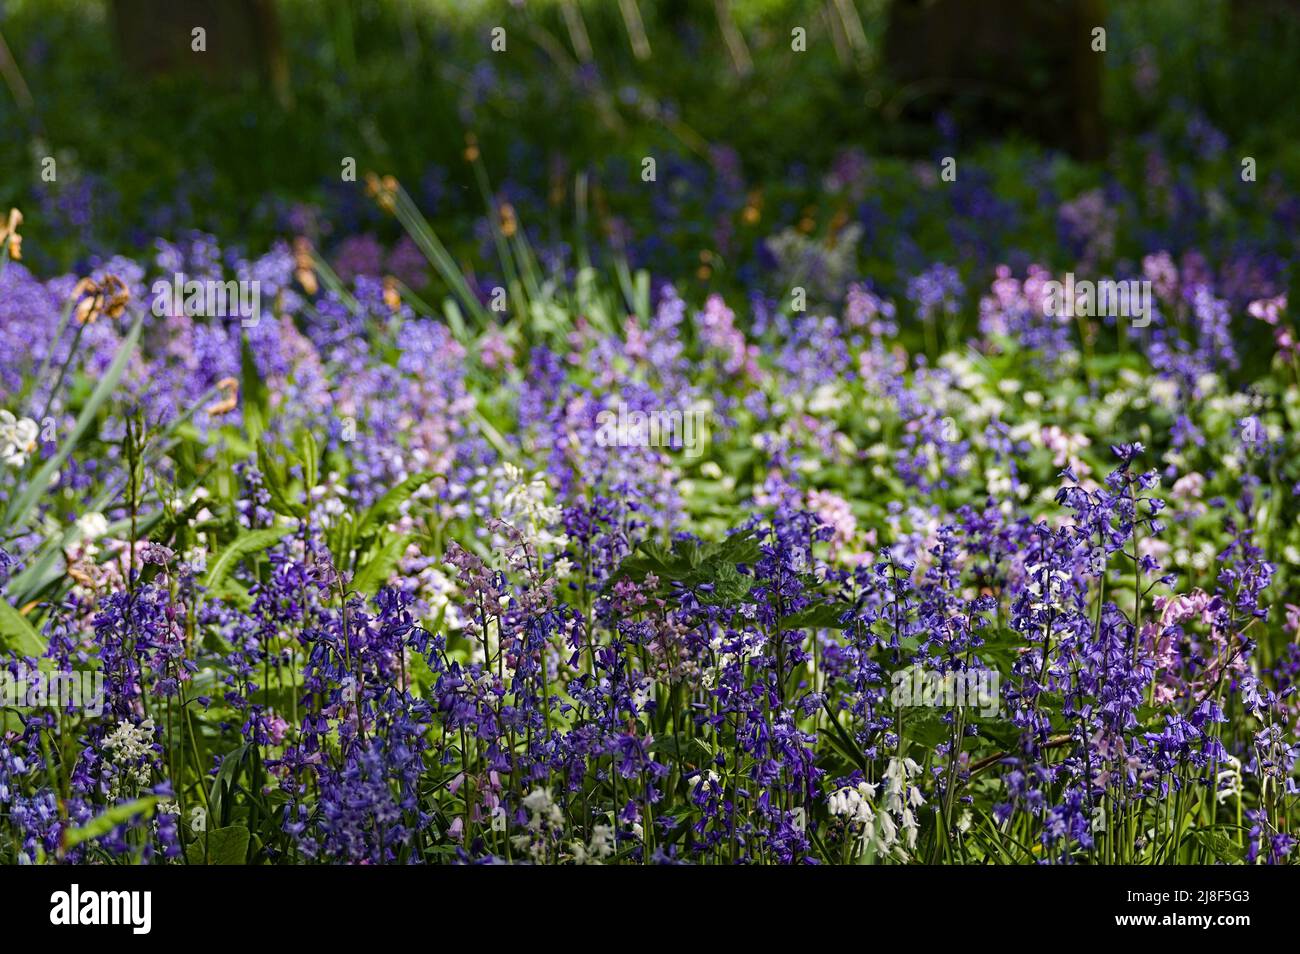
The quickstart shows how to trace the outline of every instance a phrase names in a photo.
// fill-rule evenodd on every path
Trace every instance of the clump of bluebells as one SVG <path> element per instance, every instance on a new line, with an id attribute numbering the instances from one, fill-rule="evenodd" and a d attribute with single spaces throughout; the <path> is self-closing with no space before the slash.
<path id="1" fill-rule="evenodd" d="M 244 261 L 201 236 L 160 249 L 153 267 L 114 259 L 83 284 L 37 278 L 9 264 L 0 287 L 24 298 L 32 354 L 3 364 L 6 446 L 0 518 L 4 700 L 0 726 L 0 859 L 24 863 L 724 863 L 1286 863 L 1294 861 L 1300 619 L 1296 360 L 1286 297 L 1265 286 L 1244 310 L 1214 284 L 1213 271 L 1157 253 L 1144 260 L 1159 302 L 1148 327 L 1055 317 L 1043 302 L 1049 269 L 997 266 L 974 282 L 940 261 L 913 270 L 895 299 L 860 277 L 804 315 L 760 296 L 745 304 L 660 286 L 625 312 L 589 297 L 541 302 L 529 318 L 466 324 L 486 295 L 464 283 L 465 311 L 438 317 L 355 255 L 343 284 L 302 242 Z M 269 290 L 262 322 L 244 329 L 213 315 L 152 315 L 138 307 L 153 269 L 205 278 L 256 273 Z M 1275 349 L 1264 376 L 1242 383 L 1238 338 L 1265 322 Z M 48 418 L 77 437 L 70 447 L 39 440 L 23 421 Z M 381 208 L 404 210 L 396 185 L 376 180 Z M 29 379 L 23 362 L 56 372 Z M 958 341 L 962 314 L 979 321 Z"/>

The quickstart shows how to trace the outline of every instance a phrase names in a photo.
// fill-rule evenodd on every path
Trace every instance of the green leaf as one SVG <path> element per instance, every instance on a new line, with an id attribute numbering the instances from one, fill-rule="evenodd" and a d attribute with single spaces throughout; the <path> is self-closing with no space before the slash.
<path id="1" fill-rule="evenodd" d="M 52 477 L 67 460 L 103 405 L 112 394 L 134 351 L 141 332 L 143 316 L 139 316 L 120 346 L 112 362 L 83 406 L 71 431 L 60 443 L 58 452 L 33 475 L 21 492 L 12 498 L 0 524 L 0 528 L 12 527 L 22 521 L 37 499 L 48 492 Z"/>
<path id="2" fill-rule="evenodd" d="M 640 544 L 636 552 L 624 559 L 613 579 L 628 578 L 639 581 L 650 574 L 667 581 L 685 579 L 693 569 L 689 556 L 682 555 L 680 550 L 676 546 L 672 552 L 651 540 Z"/>
<path id="3" fill-rule="evenodd" d="M 151 817 L 158 800 L 157 796 L 149 795 L 128 803 L 120 804 L 108 809 L 85 825 L 65 833 L 63 842 L 65 849 L 70 849 L 86 841 L 104 836 L 117 827 L 139 816 Z"/>
<path id="4" fill-rule="evenodd" d="M 844 629 L 847 625 L 840 620 L 845 608 L 829 603 L 821 603 L 785 617 L 778 623 L 781 629 L 797 630 L 802 629 Z"/>
<path id="5" fill-rule="evenodd" d="M 80 533 L 73 524 L 66 528 L 62 534 L 52 535 L 35 551 L 31 561 L 20 574 L 11 580 L 8 587 L 11 597 L 18 603 L 28 602 L 47 585 L 64 576 L 66 570 L 57 563 L 63 557 L 63 547 Z M 142 538 L 151 535 L 154 527 L 163 522 L 163 511 L 158 510 L 137 516 L 136 526 Z M 108 536 L 118 537 L 132 526 L 129 517 L 109 524 Z M 161 534 L 153 538 L 163 543 L 170 536 Z M 205 502 L 201 500 L 195 502 L 195 509 L 201 507 Z M 100 507 L 92 505 L 86 509 L 93 512 Z"/>
<path id="6" fill-rule="evenodd" d="M 695 583 L 711 583 L 713 587 L 712 594 L 700 593 L 701 602 L 713 605 L 726 606 L 734 605 L 743 601 L 755 584 L 754 577 L 742 575 L 734 564 L 728 562 L 716 563 L 711 561 L 704 572 L 692 576 L 688 581 Z"/>
<path id="7" fill-rule="evenodd" d="M 670 584 L 675 581 L 693 588 L 709 585 L 713 590 L 698 593 L 702 602 L 717 605 L 731 605 L 742 600 L 754 585 L 753 577 L 740 572 L 739 567 L 753 563 L 762 555 L 759 543 L 748 531 L 729 536 L 721 541 L 701 544 L 691 539 L 674 541 L 671 551 L 652 541 L 643 542 L 636 552 L 623 561 L 610 582 L 625 578 L 641 581 L 651 573 L 660 580 L 660 596 L 670 592 Z"/>
<path id="8" fill-rule="evenodd" d="M 465 320 L 460 308 L 453 298 L 447 297 L 444 301 L 443 305 L 445 317 L 454 337 L 461 343 L 467 342 L 470 336 L 466 326 Z"/>
<path id="9" fill-rule="evenodd" d="M 1219 861 L 1229 864 L 1241 864 L 1245 858 L 1245 850 L 1221 833 L 1205 830 L 1198 830 L 1194 835 L 1197 841 Z"/>
<path id="10" fill-rule="evenodd" d="M 230 826 L 213 830 L 203 834 L 186 849 L 187 860 L 193 865 L 245 865 L 250 838 L 250 831 L 245 826 Z"/>
<path id="11" fill-rule="evenodd" d="M 242 745 L 226 755 L 222 761 L 221 766 L 213 780 L 209 797 L 210 818 L 217 822 L 224 822 L 230 806 L 229 793 L 233 791 L 242 764 L 249 750 L 249 745 Z"/>
<path id="12" fill-rule="evenodd" d="M 316 486 L 318 479 L 319 448 L 314 436 L 309 430 L 305 430 L 300 433 L 298 444 L 298 452 L 302 461 L 305 487 L 310 501 L 310 492 Z"/>
<path id="13" fill-rule="evenodd" d="M 405 501 L 409 499 L 428 482 L 443 475 L 433 472 L 421 472 L 405 479 L 382 495 L 365 513 L 357 525 L 356 534 L 357 538 L 361 538 L 374 531 L 380 529 Z"/>
<path id="14" fill-rule="evenodd" d="M 203 498 L 196 498 L 184 507 L 169 515 L 162 516 L 159 525 L 158 533 L 154 536 L 155 540 L 165 544 L 172 540 L 176 533 L 182 528 L 188 526 L 190 520 L 194 519 L 200 510 L 201 510 L 210 502 Z"/>
<path id="15" fill-rule="evenodd" d="M 865 768 L 866 760 L 859 746 L 846 728 L 840 723 L 838 714 L 832 709 L 824 697 L 821 704 L 828 717 L 827 727 L 829 731 L 828 740 L 853 766 Z"/>
<path id="16" fill-rule="evenodd" d="M 247 610 L 251 607 L 253 599 L 248 589 L 234 579 L 226 578 L 219 585 L 208 591 L 209 597 L 220 601 L 229 603 L 243 610 Z"/>
<path id="17" fill-rule="evenodd" d="M 366 595 L 370 595 L 386 582 L 412 539 L 410 535 L 400 535 L 391 538 L 376 550 L 354 576 L 350 588 Z"/>
<path id="18" fill-rule="evenodd" d="M 326 539 L 335 567 L 351 567 L 351 553 L 356 540 L 355 527 L 351 512 L 345 512 L 326 533 Z"/>
<path id="19" fill-rule="evenodd" d="M 62 551 L 56 546 L 47 546 L 42 554 L 39 550 L 35 560 L 8 584 L 9 593 L 19 602 L 23 603 L 28 601 L 45 586 L 62 576 L 65 571 L 56 564 L 62 557 Z M 58 543 L 63 537 L 54 537 L 51 542 Z"/>
<path id="20" fill-rule="evenodd" d="M 715 560 L 735 564 L 753 564 L 761 558 L 761 548 L 759 542 L 749 532 L 735 533 L 718 543 L 706 545 L 703 557 L 708 560 Z"/>
<path id="21" fill-rule="evenodd" d="M 933 708 L 911 707 L 904 718 L 904 734 L 907 740 L 918 744 L 927 749 L 932 749 L 941 742 L 948 740 L 952 733 L 952 727 L 943 720 L 943 711 Z"/>
<path id="22" fill-rule="evenodd" d="M 268 549 L 291 531 L 288 527 L 270 528 L 246 530 L 230 543 L 210 565 L 203 581 L 204 588 L 213 590 L 227 576 L 242 557 L 248 554 Z"/>
<path id="23" fill-rule="evenodd" d="M 24 656 L 38 657 L 42 656 L 46 648 L 45 642 L 32 625 L 20 612 L 4 600 L 0 598 L 0 645 L 7 649 Z"/>
<path id="24" fill-rule="evenodd" d="M 241 392 L 243 397 L 241 414 L 249 440 L 255 443 L 259 441 L 269 417 L 269 393 L 258 371 L 255 359 L 246 335 L 241 337 Z"/>
<path id="25" fill-rule="evenodd" d="M 259 440 L 257 448 L 258 466 L 262 474 L 267 491 L 271 498 L 272 509 L 279 514 L 300 518 L 306 517 L 308 511 L 306 506 L 289 498 L 289 484 L 286 465 L 272 454 L 265 440 Z"/>

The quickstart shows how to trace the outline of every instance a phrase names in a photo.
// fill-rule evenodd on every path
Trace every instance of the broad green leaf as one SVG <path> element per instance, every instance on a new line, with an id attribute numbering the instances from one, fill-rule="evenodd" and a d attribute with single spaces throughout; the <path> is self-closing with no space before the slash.
<path id="1" fill-rule="evenodd" d="M 187 859 L 191 865 L 244 865 L 251 836 L 249 830 L 243 826 L 229 826 L 212 830 L 202 834 L 186 850 Z"/>
<path id="2" fill-rule="evenodd" d="M 310 500 L 310 492 L 316 486 L 318 479 L 319 448 L 314 436 L 310 430 L 305 430 L 300 433 L 298 444 L 298 452 L 302 462 L 305 486 Z"/>
<path id="3" fill-rule="evenodd" d="M 351 512 L 345 512 L 326 533 L 327 542 L 335 567 L 349 567 L 352 549 L 356 538 L 354 521 Z"/>
<path id="4" fill-rule="evenodd" d="M 242 557 L 248 554 L 268 549 L 290 532 L 288 527 L 269 528 L 246 530 L 232 541 L 210 564 L 203 580 L 204 589 L 212 590 L 222 582 Z"/>
<path id="5" fill-rule="evenodd" d="M 1214 831 L 1203 830 L 1195 832 L 1194 836 L 1200 844 L 1214 856 L 1218 861 L 1228 864 L 1239 864 L 1243 862 L 1246 854 L 1244 849 L 1222 834 Z"/>
<path id="6" fill-rule="evenodd" d="M 351 588 L 365 595 L 370 595 L 386 582 L 411 541 L 410 535 L 399 535 L 389 539 L 374 551 L 352 579 Z"/>
<path id="7" fill-rule="evenodd" d="M 357 524 L 356 535 L 359 539 L 371 532 L 378 530 L 393 516 L 404 502 L 412 497 L 419 489 L 432 480 L 443 475 L 432 472 L 421 472 L 405 479 L 382 495 L 365 513 Z"/>
<path id="8" fill-rule="evenodd" d="M 779 624 L 780 628 L 792 630 L 813 628 L 814 629 L 845 629 L 845 624 L 840 620 L 844 612 L 844 607 L 828 603 L 822 603 L 804 609 L 783 618 Z"/>
<path id="9" fill-rule="evenodd" d="M 259 440 L 257 453 L 259 469 L 262 475 L 275 512 L 287 516 L 302 518 L 307 515 L 307 507 L 295 500 L 290 499 L 288 478 L 286 465 L 272 454 L 265 440 Z"/>
<path id="10" fill-rule="evenodd" d="M 241 413 L 245 429 L 250 441 L 255 443 L 259 441 L 269 417 L 269 394 L 257 368 L 256 362 L 246 335 L 241 338 L 241 388 L 242 398 Z"/>
<path id="11" fill-rule="evenodd" d="M 249 746 L 245 744 L 229 752 L 222 760 L 221 766 L 212 782 L 209 798 L 210 820 L 219 823 L 227 820 L 226 816 L 230 807 L 228 794 L 233 790 L 240 769 L 249 750 Z"/>
<path id="12" fill-rule="evenodd" d="M 0 598 L 0 646 L 23 656 L 40 657 L 45 652 L 46 646 L 44 640 L 28 620 L 16 609 L 4 600 Z"/>

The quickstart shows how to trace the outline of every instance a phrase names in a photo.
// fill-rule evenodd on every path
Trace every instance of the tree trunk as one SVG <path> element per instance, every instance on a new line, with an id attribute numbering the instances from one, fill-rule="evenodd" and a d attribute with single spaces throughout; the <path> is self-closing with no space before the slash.
<path id="1" fill-rule="evenodd" d="M 252 76 L 274 89 L 283 102 L 288 95 L 288 75 L 274 0 L 112 0 L 112 22 L 121 59 L 132 74 L 145 77 L 194 73 L 215 84 L 237 84 Z M 195 29 L 203 29 L 203 51 L 195 50 Z"/>
<path id="2" fill-rule="evenodd" d="M 890 5 L 885 40 L 885 58 L 890 75 L 900 86 L 895 115 L 929 121 L 940 110 L 951 110 L 962 126 L 993 130 L 1015 128 L 1084 159 L 1104 156 L 1105 140 L 1101 114 L 1101 68 L 1105 52 L 1093 52 L 1093 28 L 1104 26 L 1104 0 L 896 0 Z"/>

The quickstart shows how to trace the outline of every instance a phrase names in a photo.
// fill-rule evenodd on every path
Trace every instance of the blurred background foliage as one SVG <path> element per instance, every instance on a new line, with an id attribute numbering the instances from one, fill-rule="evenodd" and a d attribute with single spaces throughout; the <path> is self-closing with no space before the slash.
<path id="1" fill-rule="evenodd" d="M 308 233 L 323 246 L 362 232 L 391 244 L 400 233 L 355 184 L 341 181 L 341 161 L 399 177 L 431 220 L 456 235 L 470 235 L 485 206 L 464 152 L 472 134 L 498 197 L 538 213 L 523 220 L 539 239 L 565 245 L 580 173 L 593 184 L 588 198 L 609 242 L 621 241 L 609 222 L 626 218 L 643 234 L 639 263 L 690 272 L 703 255 L 709 280 L 746 279 L 739 265 L 728 270 L 716 231 L 720 202 L 751 235 L 728 235 L 739 259 L 779 227 L 811 222 L 816 232 L 887 219 L 928 257 L 1003 256 L 1009 248 L 1044 260 L 1078 253 L 1059 244 L 1053 203 L 1093 187 L 1150 186 L 1153 158 L 1221 191 L 1234 215 L 1214 221 L 1216 241 L 1233 242 L 1288 225 L 1251 209 L 1254 193 L 1240 188 L 1240 157 L 1257 158 L 1261 184 L 1284 189 L 1300 177 L 1300 114 L 1289 103 L 1300 82 L 1300 2 L 1281 0 L 392 0 L 1 0 L 0 202 L 28 212 L 28 256 L 37 269 L 83 269 L 89 261 L 199 229 L 255 252 L 291 234 Z M 916 161 L 958 157 L 965 191 L 925 205 L 892 182 Z M 1206 245 L 1197 207 L 1177 222 L 1157 221 L 1131 247 Z M 827 179 L 847 157 L 870 157 L 867 194 L 838 195 L 828 206 Z M 211 24 L 206 54 L 189 52 L 191 21 Z M 641 157 L 659 161 L 659 195 L 639 182 Z M 967 248 L 944 222 L 953 216 L 975 216 Z M 1089 49 L 1093 22 L 1107 29 L 1105 54 Z M 41 182 L 40 161 L 57 159 L 58 181 Z M 491 51 L 491 29 L 505 27 L 507 51 Z M 793 29 L 806 29 L 807 52 L 792 51 Z"/>

